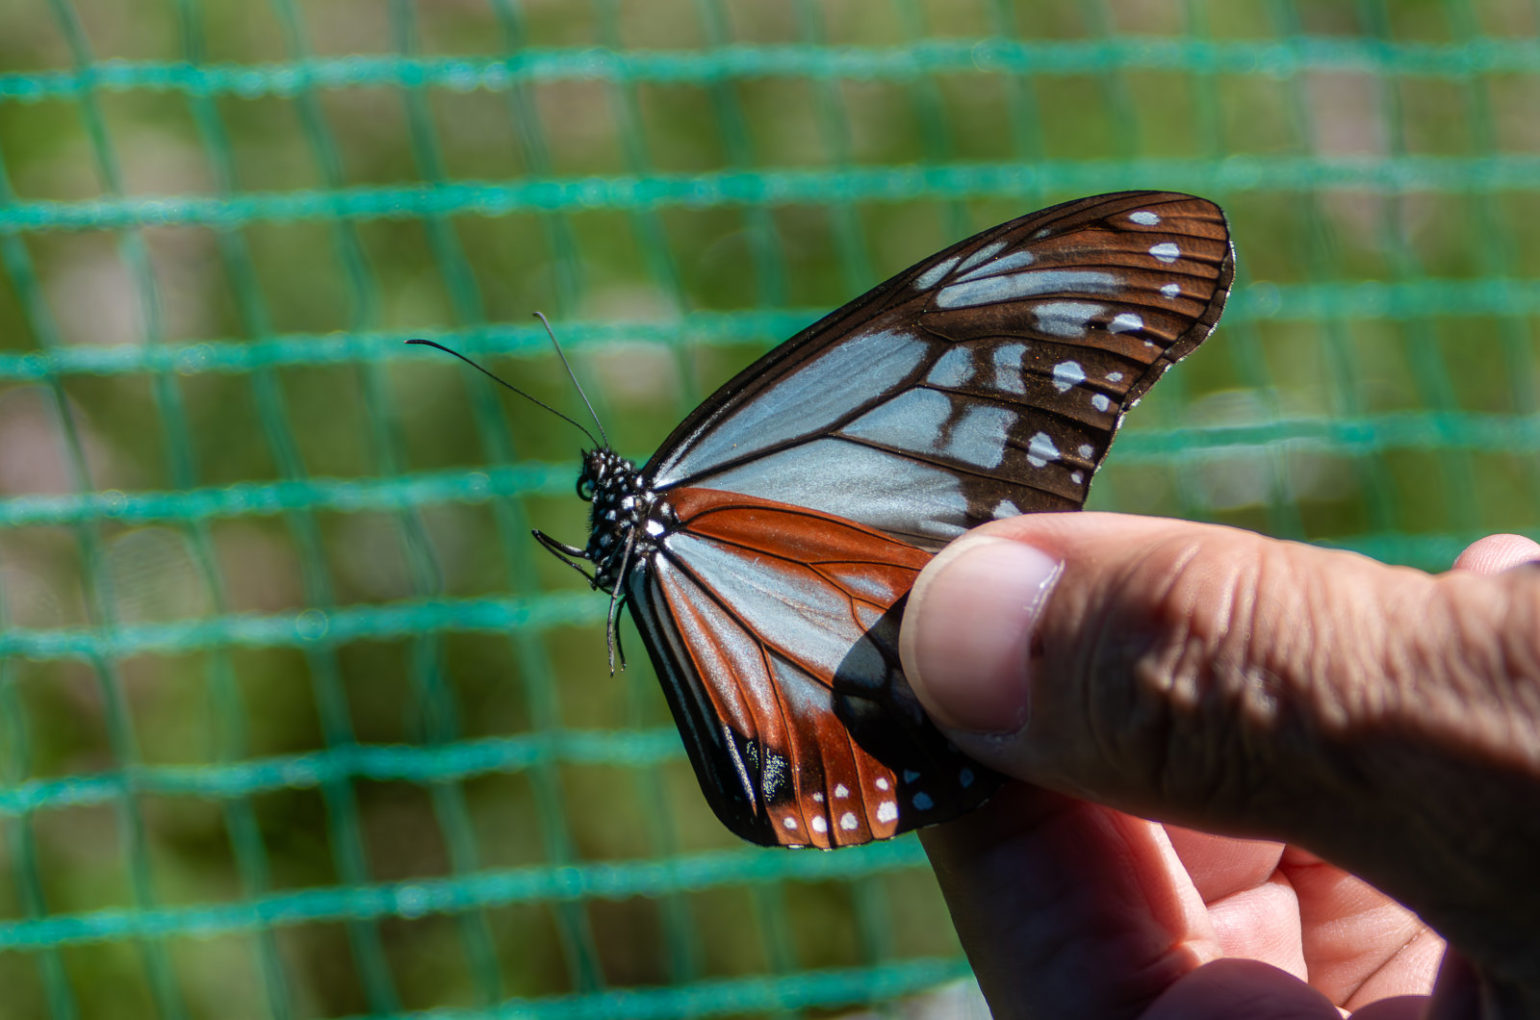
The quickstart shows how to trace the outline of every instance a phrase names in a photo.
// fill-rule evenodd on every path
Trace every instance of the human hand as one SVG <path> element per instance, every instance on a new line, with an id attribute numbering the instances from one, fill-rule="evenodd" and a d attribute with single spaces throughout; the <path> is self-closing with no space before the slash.
<path id="1" fill-rule="evenodd" d="M 911 592 L 902 636 L 906 673 L 935 720 L 965 752 L 1017 779 L 976 812 L 920 833 L 994 1015 L 1104 1018 L 1319 1017 L 1392 1018 L 1540 1015 L 1540 564 L 1540 545 L 1515 536 L 1492 536 L 1465 550 L 1452 572 L 1437 576 L 1227 528 L 1105 514 L 1030 515 L 985 526 L 937 556 Z"/>

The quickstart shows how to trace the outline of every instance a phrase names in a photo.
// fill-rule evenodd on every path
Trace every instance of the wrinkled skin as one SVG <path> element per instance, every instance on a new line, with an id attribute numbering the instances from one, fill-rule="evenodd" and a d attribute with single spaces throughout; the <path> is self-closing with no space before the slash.
<path id="1" fill-rule="evenodd" d="M 961 936 L 995 1016 L 1073 1018 L 1352 1017 L 1364 1019 L 1540 1016 L 1540 581 L 1540 546 L 1516 536 L 1492 536 L 1468 548 L 1450 572 L 1436 576 L 1226 528 L 1094 513 L 1030 516 L 988 525 L 946 550 L 920 575 L 903 630 L 906 671 L 935 719 L 965 752 L 1017 779 L 979 811 L 921 834 Z"/>

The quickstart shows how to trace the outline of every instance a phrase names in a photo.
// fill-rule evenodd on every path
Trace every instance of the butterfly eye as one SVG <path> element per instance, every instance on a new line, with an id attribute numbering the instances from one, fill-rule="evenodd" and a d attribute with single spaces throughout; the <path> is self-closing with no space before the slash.
<path id="1" fill-rule="evenodd" d="M 592 501 L 595 491 L 594 480 L 585 473 L 578 478 L 576 486 L 576 493 L 581 500 L 588 501 Z"/>

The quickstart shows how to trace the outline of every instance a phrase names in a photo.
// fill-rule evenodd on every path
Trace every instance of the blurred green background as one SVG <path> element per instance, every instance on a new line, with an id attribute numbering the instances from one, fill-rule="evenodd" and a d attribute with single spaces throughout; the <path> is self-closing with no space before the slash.
<path id="1" fill-rule="evenodd" d="M 970 232 L 1055 201 L 1123 187 L 1192 190 L 1226 206 L 1239 255 L 1236 291 L 1217 334 L 1134 412 L 1094 490 L 1092 506 L 1230 523 L 1440 570 L 1469 539 L 1497 529 L 1540 534 L 1535 316 L 1540 307 L 1540 49 L 1534 0 L 1185 2 L 554 0 L 277 0 L 245 4 L 23 0 L 0 9 L 0 1017 L 291 1018 L 377 1016 L 825 1015 L 908 997 L 968 973 L 914 838 L 835 854 L 764 851 L 736 843 L 700 798 L 647 663 L 607 674 L 600 598 L 527 538 L 530 526 L 582 543 L 575 433 L 440 355 L 400 346 L 411 335 L 451 342 L 560 408 L 578 405 L 530 312 L 547 311 L 621 452 L 644 458 L 688 408 L 762 349 L 885 277 Z"/>

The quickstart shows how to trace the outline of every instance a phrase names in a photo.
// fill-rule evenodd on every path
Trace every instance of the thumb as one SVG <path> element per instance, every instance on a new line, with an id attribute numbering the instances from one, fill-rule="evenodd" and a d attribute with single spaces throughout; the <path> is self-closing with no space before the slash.
<path id="1" fill-rule="evenodd" d="M 964 752 L 1011 776 L 1137 814 L 1218 831 L 1297 842 L 1371 880 L 1438 923 L 1466 927 L 1487 908 L 1513 914 L 1540 909 L 1540 898 L 1514 892 L 1531 888 L 1540 814 L 1530 810 L 1540 786 L 1540 573 L 1527 567 L 1488 576 L 1463 571 L 1434 576 L 1347 553 L 1276 541 L 1236 529 L 1110 514 L 1031 515 L 987 525 L 945 550 L 921 574 L 909 598 L 901 644 L 906 675 L 935 720 Z"/>

